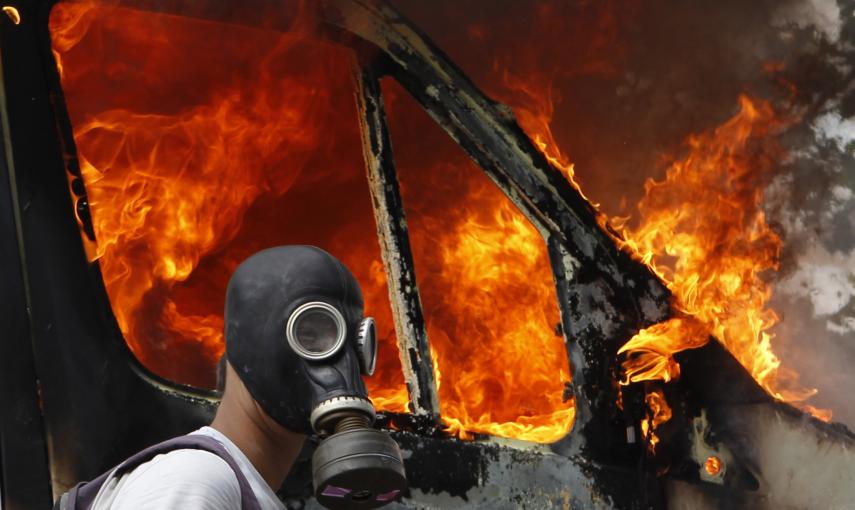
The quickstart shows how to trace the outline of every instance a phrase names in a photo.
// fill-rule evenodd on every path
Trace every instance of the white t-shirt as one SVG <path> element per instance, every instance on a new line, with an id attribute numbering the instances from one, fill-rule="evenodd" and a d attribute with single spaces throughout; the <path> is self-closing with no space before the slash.
<path id="1" fill-rule="evenodd" d="M 240 510 L 240 488 L 235 473 L 223 459 L 207 451 L 192 449 L 182 449 L 158 455 L 117 479 L 111 475 L 105 482 L 93 502 L 92 510 L 175 510 Z M 192 433 L 207 435 L 219 441 L 231 455 L 247 479 L 259 503 L 262 510 L 285 510 L 284 505 L 239 448 L 220 432 L 207 426 Z"/>

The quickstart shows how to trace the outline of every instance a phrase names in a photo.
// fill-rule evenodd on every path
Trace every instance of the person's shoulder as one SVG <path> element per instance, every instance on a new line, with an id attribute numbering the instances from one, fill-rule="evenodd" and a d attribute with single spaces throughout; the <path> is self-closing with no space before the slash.
<path id="1" fill-rule="evenodd" d="M 229 509 L 240 507 L 240 488 L 235 473 L 225 460 L 211 452 L 195 449 L 181 449 L 160 455 L 139 466 L 123 477 L 113 508 L 120 510 L 135 508 L 169 508 Z"/>
<path id="2" fill-rule="evenodd" d="M 136 477 L 141 478 L 148 476 L 171 477 L 178 474 L 181 479 L 197 481 L 203 481 L 212 480 L 218 483 L 233 482 L 237 488 L 237 479 L 234 472 L 227 462 L 219 456 L 209 451 L 188 448 L 175 450 L 164 454 L 158 455 L 152 460 L 142 464 L 132 471 L 129 481 Z"/>

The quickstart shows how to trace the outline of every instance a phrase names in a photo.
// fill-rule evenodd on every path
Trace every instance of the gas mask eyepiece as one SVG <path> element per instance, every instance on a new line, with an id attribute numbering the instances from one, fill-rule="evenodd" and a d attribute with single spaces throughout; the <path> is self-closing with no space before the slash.
<path id="1" fill-rule="evenodd" d="M 321 361 L 331 357 L 338 353 L 344 345 L 347 337 L 347 326 L 341 313 L 333 306 L 324 302 L 314 301 L 299 306 L 288 319 L 286 334 L 289 345 L 300 356 L 311 361 Z M 355 347 L 361 374 L 368 376 L 373 375 L 376 367 L 377 346 L 375 322 L 373 318 L 367 317 L 360 322 L 355 339 Z"/>
<path id="2" fill-rule="evenodd" d="M 344 345 L 347 334 L 347 328 L 342 314 L 334 307 L 327 303 L 316 301 L 303 304 L 293 312 L 287 323 L 286 336 L 289 344 L 296 353 L 307 360 L 320 361 L 334 356 Z"/>

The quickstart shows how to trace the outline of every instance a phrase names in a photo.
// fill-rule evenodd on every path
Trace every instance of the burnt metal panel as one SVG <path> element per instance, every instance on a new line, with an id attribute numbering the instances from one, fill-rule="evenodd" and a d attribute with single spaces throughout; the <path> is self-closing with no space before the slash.
<path id="1" fill-rule="evenodd" d="M 359 123 L 367 175 L 384 267 L 388 282 L 389 297 L 393 312 L 401 362 L 408 388 L 413 414 L 426 416 L 432 423 L 439 424 L 439 403 L 425 324 L 413 261 L 407 224 L 394 161 L 380 84 L 373 68 L 366 65 L 359 65 L 354 72 Z"/>
<path id="2" fill-rule="evenodd" d="M 565 398 L 574 398 L 575 412 L 573 429 L 571 433 L 572 439 L 567 438 L 563 450 L 564 454 L 577 454 L 585 447 L 585 438 L 578 433 L 593 417 L 592 400 L 596 396 L 589 396 L 585 385 L 590 375 L 585 368 L 589 366 L 583 348 L 583 344 L 572 335 L 576 332 L 575 325 L 579 322 L 574 316 L 574 310 L 566 305 L 570 303 L 571 287 L 577 276 L 578 263 L 554 236 L 547 236 L 547 247 L 560 310 L 562 332 L 565 338 L 567 355 L 572 378 Z M 580 394 L 584 394 L 584 398 L 579 398 Z"/>
<path id="3" fill-rule="evenodd" d="M 0 507 L 9 510 L 24 510 L 34 508 L 47 508 L 51 500 L 51 494 L 46 442 L 40 405 L 39 384 L 35 368 L 29 311 L 30 303 L 27 278 L 23 270 L 26 258 L 21 242 L 20 201 L 8 121 L 5 87 L 3 79 L 0 83 L 0 207 L 0 265 L 3 269 L 0 287 L 0 398 Z M 16 28 L 8 18 L 0 15 L 0 77 L 5 76 L 6 66 L 5 48 L 15 43 L 15 37 L 10 37 L 10 32 Z"/>
<path id="4" fill-rule="evenodd" d="M 681 365 L 680 388 L 687 392 L 686 399 L 700 408 L 691 423 L 703 431 L 701 439 L 704 448 L 694 448 L 693 486 L 669 480 L 667 488 L 671 500 L 682 508 L 732 508 L 736 509 L 819 508 L 838 509 L 849 508 L 855 500 L 855 435 L 841 424 L 826 423 L 775 399 L 762 389 L 732 355 L 717 341 L 713 340 L 703 347 L 678 353 L 675 357 Z M 744 471 L 746 475 L 738 477 L 725 475 L 719 478 L 705 476 L 702 464 L 707 454 L 716 454 L 734 465 L 725 465 L 726 471 Z"/>
<path id="5" fill-rule="evenodd" d="M 591 476 L 591 471 L 599 468 L 579 458 L 570 458 L 556 454 L 544 445 L 536 445 L 513 441 L 500 440 L 476 442 L 426 437 L 398 432 L 394 437 L 400 444 L 405 457 L 405 465 L 411 485 L 407 500 L 391 508 L 458 508 L 492 510 L 528 508 L 535 509 L 561 508 L 586 509 L 609 509 L 633 499 L 633 491 L 627 491 L 614 497 Z M 631 488 L 636 482 L 636 473 L 630 469 L 612 473 L 611 481 Z"/>

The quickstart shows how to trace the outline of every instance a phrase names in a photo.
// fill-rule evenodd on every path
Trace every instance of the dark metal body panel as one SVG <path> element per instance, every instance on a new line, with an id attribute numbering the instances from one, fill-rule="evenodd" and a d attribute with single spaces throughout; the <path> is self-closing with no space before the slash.
<path id="1" fill-rule="evenodd" d="M 40 407 L 39 382 L 36 375 L 33 357 L 33 344 L 29 320 L 30 300 L 27 277 L 23 269 L 27 259 L 20 242 L 21 236 L 20 200 L 9 131 L 5 86 L 0 82 L 0 135 L 2 139 L 0 146 L 0 268 L 0 304 L 0 385 L 0 486 L 3 498 L 3 508 L 14 510 L 43 507 L 50 502 L 50 480 L 43 422 Z M 8 37 L 11 21 L 0 18 L 0 49 L 15 42 Z M 0 61 L 0 73 L 5 69 L 4 62 Z"/>

